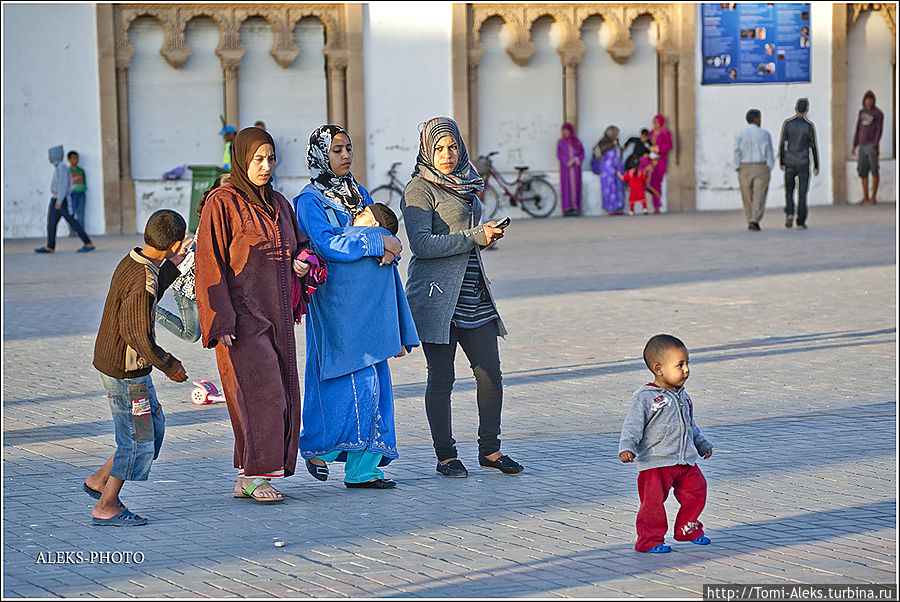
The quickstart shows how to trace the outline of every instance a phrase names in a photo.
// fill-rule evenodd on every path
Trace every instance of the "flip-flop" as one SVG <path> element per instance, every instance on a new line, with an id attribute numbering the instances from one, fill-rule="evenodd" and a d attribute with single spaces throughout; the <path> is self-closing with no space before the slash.
<path id="1" fill-rule="evenodd" d="M 284 496 L 281 492 L 277 492 L 280 497 L 270 498 L 263 498 L 252 496 L 253 492 L 261 485 L 269 482 L 269 480 L 264 478 L 256 478 L 247 487 L 243 489 L 243 495 L 235 495 L 234 498 L 249 498 L 260 503 L 275 503 L 284 501 Z"/>
<path id="2" fill-rule="evenodd" d="M 86 482 L 83 482 L 82 488 L 87 494 L 93 498 L 98 500 L 102 497 L 102 493 L 89 487 Z"/>
<path id="3" fill-rule="evenodd" d="M 126 527 L 146 525 L 148 521 L 125 508 L 113 517 L 107 519 L 103 519 L 92 517 L 92 525 L 97 526 L 109 526 Z"/>

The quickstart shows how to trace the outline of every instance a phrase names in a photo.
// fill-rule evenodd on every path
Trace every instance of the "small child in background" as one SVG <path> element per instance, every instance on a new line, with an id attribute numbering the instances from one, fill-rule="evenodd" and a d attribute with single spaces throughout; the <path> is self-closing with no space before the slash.
<path id="1" fill-rule="evenodd" d="M 617 173 L 618 177 L 627 183 L 629 190 L 628 202 L 629 204 L 629 214 L 634 216 L 634 211 L 635 205 L 640 201 L 643 205 L 643 213 L 647 215 L 648 209 L 645 190 L 645 186 L 647 181 L 647 174 L 642 170 L 637 167 L 638 158 L 632 157 L 627 170 L 623 175 L 621 172 Z"/>
<path id="2" fill-rule="evenodd" d="M 388 206 L 382 203 L 374 203 L 371 205 L 367 206 L 363 212 L 354 219 L 353 223 L 353 227 L 381 227 L 387 229 L 391 234 L 396 236 L 399 228 L 397 215 Z"/>
<path id="3" fill-rule="evenodd" d="M 666 553 L 671 551 L 664 538 L 667 531 L 667 518 L 664 503 L 671 488 L 681 505 L 676 518 L 674 535 L 675 541 L 688 541 L 700 545 L 709 545 L 710 539 L 704 535 L 702 523 L 698 519 L 705 505 L 707 484 L 705 478 L 696 463 L 699 457 L 710 458 L 714 447 L 704 437 L 694 421 L 692 401 L 683 386 L 690 374 L 688 350 L 682 341 L 670 335 L 661 334 L 651 338 L 643 350 L 644 361 L 655 377 L 654 381 L 643 386 L 635 392 L 623 425 L 619 447 L 619 458 L 624 463 L 636 462 L 639 471 L 638 486 L 640 505 L 636 520 L 637 540 L 634 550 L 652 553 Z"/>
<path id="4" fill-rule="evenodd" d="M 71 177 L 72 189 L 70 195 L 72 206 L 72 216 L 80 225 L 84 230 L 85 226 L 85 207 L 86 185 L 86 174 L 84 169 L 79 166 L 79 155 L 77 151 L 72 150 L 67 153 L 69 164 L 69 169 Z M 77 234 L 74 229 L 70 226 L 69 231 L 69 237 L 75 237 Z"/>

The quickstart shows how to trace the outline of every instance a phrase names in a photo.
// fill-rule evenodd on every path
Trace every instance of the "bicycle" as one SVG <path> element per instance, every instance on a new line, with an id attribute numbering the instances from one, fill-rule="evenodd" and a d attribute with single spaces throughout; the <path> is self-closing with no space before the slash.
<path id="1" fill-rule="evenodd" d="M 488 174 L 484 177 L 485 187 L 481 197 L 485 219 L 490 220 L 496 215 L 500 204 L 500 195 L 489 180 L 494 179 L 508 198 L 510 206 L 519 206 L 533 217 L 548 217 L 554 210 L 558 202 L 558 195 L 554 187 L 544 175 L 525 175 L 529 168 L 528 166 L 516 166 L 517 178 L 511 182 L 507 181 L 495 168 L 491 157 L 500 152 L 494 151 L 478 158 L 478 164 Z"/>
<path id="2" fill-rule="evenodd" d="M 387 205 L 396 215 L 399 223 L 404 219 L 400 207 L 400 202 L 402 198 L 404 186 L 402 182 L 397 178 L 396 173 L 402 162 L 394 162 L 387 174 L 389 178 L 389 184 L 381 185 L 369 192 L 374 201 Z"/>

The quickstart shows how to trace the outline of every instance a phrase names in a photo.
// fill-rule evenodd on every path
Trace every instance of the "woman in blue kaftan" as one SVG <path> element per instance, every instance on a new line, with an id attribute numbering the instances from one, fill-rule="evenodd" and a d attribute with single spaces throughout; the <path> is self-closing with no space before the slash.
<path id="1" fill-rule="evenodd" d="M 397 485 L 379 469 L 397 457 L 392 387 L 388 359 L 404 355 L 420 343 L 395 262 L 402 248 L 399 240 L 381 227 L 351 227 L 355 218 L 373 202 L 368 192 L 355 181 L 351 172 L 352 148 L 348 133 L 336 125 L 324 125 L 313 132 L 309 141 L 308 156 L 311 181 L 293 201 L 301 231 L 309 237 L 312 250 L 327 263 L 327 277 L 311 296 L 306 324 L 306 361 L 299 450 L 311 475 L 324 482 L 328 476 L 327 462 L 345 461 L 345 486 L 388 489 Z"/>

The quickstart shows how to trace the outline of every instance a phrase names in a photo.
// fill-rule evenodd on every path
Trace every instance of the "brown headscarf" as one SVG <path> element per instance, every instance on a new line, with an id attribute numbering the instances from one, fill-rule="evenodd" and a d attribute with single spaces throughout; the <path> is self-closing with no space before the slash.
<path id="1" fill-rule="evenodd" d="M 250 200 L 259 205 L 271 216 L 273 212 L 274 201 L 273 188 L 271 184 L 271 179 L 263 186 L 256 185 L 248 178 L 248 166 L 259 147 L 266 144 L 271 144 L 274 151 L 276 145 L 270 134 L 264 130 L 256 127 L 249 127 L 241 130 L 235 138 L 232 144 L 232 163 L 230 184 L 247 194 Z"/>

